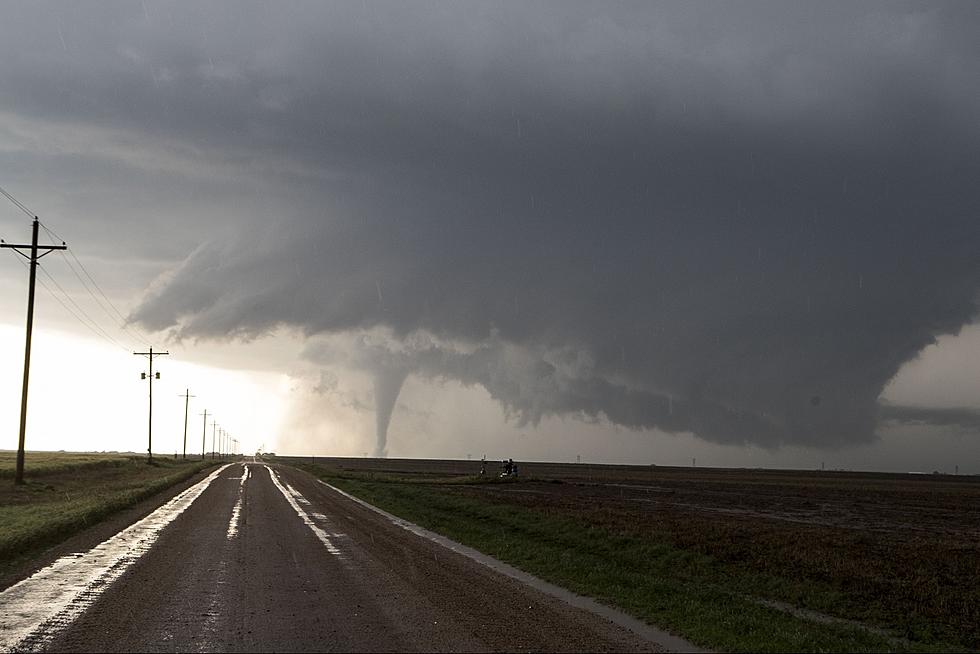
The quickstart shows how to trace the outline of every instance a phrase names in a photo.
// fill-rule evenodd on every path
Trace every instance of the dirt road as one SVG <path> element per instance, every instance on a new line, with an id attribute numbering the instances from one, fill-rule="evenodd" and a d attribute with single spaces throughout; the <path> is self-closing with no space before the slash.
<path id="1" fill-rule="evenodd" d="M 0 594 L 0 650 L 77 651 L 656 651 L 660 646 L 595 615 L 573 607 L 393 525 L 388 519 L 338 494 L 299 470 L 251 463 L 229 465 L 180 494 L 151 515 L 92 550 L 61 560 Z"/>

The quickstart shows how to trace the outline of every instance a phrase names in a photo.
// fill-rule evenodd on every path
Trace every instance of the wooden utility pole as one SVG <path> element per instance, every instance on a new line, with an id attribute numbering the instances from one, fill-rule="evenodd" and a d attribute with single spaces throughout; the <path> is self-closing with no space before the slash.
<path id="1" fill-rule="evenodd" d="M 68 249 L 64 242 L 60 245 L 38 245 L 39 220 L 36 215 L 33 220 L 32 239 L 31 245 L 17 244 L 8 244 L 0 240 L 0 247 L 12 249 L 29 260 L 29 275 L 28 308 L 26 326 L 25 353 L 23 370 L 22 395 L 17 456 L 16 461 L 15 484 L 24 484 L 24 472 L 26 425 L 29 379 L 36 278 L 36 271 L 39 259 L 55 250 L 63 250 Z M 26 254 L 22 249 L 29 249 L 30 255 Z M 39 256 L 38 250 L 45 250 Z"/>
<path id="2" fill-rule="evenodd" d="M 204 461 L 206 457 L 206 437 L 207 415 L 207 409 L 204 410 L 203 417 L 202 442 L 202 461 Z"/>
<path id="3" fill-rule="evenodd" d="M 185 416 L 184 427 L 183 450 L 183 459 L 186 460 L 187 456 L 186 454 L 187 438 L 188 414 L 189 404 L 189 399 L 192 397 L 196 397 L 189 394 L 189 388 L 185 390 L 185 395 L 179 395 L 178 397 L 185 397 Z"/>
<path id="4" fill-rule="evenodd" d="M 154 357 L 169 355 L 169 352 L 154 352 L 151 346 L 148 352 L 134 352 L 134 355 L 149 356 L 149 403 L 148 426 L 148 456 L 147 463 L 152 464 L 152 419 L 153 397 L 152 393 L 154 376 L 153 367 L 153 361 Z M 148 374 L 142 373 L 142 379 L 146 379 Z M 156 372 L 156 379 L 160 378 L 159 372 Z"/>
<path id="5" fill-rule="evenodd" d="M 212 460 L 214 460 L 216 456 L 216 443 L 217 425 L 216 421 L 212 421 Z"/>

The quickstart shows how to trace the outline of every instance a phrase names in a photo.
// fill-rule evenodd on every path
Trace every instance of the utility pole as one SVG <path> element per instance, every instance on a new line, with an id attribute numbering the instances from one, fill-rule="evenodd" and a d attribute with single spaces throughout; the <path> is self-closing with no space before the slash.
<path id="1" fill-rule="evenodd" d="M 212 460 L 214 460 L 216 455 L 216 447 L 215 449 L 216 441 L 217 425 L 216 421 L 212 421 L 212 426 L 213 430 L 212 435 Z"/>
<path id="2" fill-rule="evenodd" d="M 184 427 L 183 450 L 183 460 L 186 460 L 187 456 L 186 454 L 187 438 L 188 415 L 189 403 L 189 399 L 192 397 L 196 397 L 189 394 L 189 388 L 185 390 L 185 395 L 179 395 L 178 397 L 185 397 L 185 418 Z"/>
<path id="3" fill-rule="evenodd" d="M 20 485 L 24 484 L 24 471 L 26 424 L 29 378 L 32 335 L 36 277 L 36 270 L 39 259 L 55 250 L 63 250 L 68 249 L 64 242 L 60 245 L 38 245 L 39 219 L 35 215 L 32 230 L 32 241 L 30 245 L 20 244 L 8 244 L 0 240 L 0 248 L 11 248 L 29 261 L 29 275 L 28 308 L 26 326 L 25 352 L 23 372 L 21 411 L 20 418 L 18 448 L 16 461 L 15 484 Z M 26 254 L 22 249 L 29 249 L 30 255 Z M 39 248 L 45 251 L 39 255 Z"/>
<path id="4" fill-rule="evenodd" d="M 203 416 L 202 441 L 202 461 L 204 461 L 206 457 L 206 437 L 207 415 L 207 409 L 204 410 Z"/>
<path id="5" fill-rule="evenodd" d="M 154 357 L 169 355 L 169 352 L 154 352 L 151 346 L 148 352 L 134 352 L 134 355 L 149 356 L 149 402 L 148 425 L 148 456 L 147 463 L 152 464 L 152 417 L 153 397 L 152 393 L 154 376 L 153 367 L 153 361 Z M 141 378 L 146 380 L 147 374 L 141 372 Z M 158 380 L 160 376 L 158 371 L 155 376 Z"/>

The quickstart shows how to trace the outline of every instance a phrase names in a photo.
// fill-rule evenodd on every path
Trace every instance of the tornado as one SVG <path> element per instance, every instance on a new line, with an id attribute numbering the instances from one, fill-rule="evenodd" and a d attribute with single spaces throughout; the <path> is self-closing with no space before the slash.
<path id="1" fill-rule="evenodd" d="M 408 374 L 407 370 L 403 368 L 395 368 L 376 371 L 374 379 L 374 390 L 376 409 L 376 432 L 377 440 L 373 456 L 377 458 L 385 458 L 387 454 L 387 433 L 393 411 L 402 386 Z"/>

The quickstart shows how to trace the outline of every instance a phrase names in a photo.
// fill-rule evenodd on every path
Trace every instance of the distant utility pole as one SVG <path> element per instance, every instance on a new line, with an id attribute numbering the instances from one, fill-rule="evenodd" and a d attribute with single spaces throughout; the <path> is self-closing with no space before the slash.
<path id="1" fill-rule="evenodd" d="M 28 308 L 26 324 L 26 330 L 25 353 L 23 371 L 22 392 L 18 447 L 16 461 L 15 484 L 24 485 L 24 471 L 26 424 L 33 319 L 35 296 L 36 270 L 39 259 L 55 250 L 63 250 L 68 249 L 64 242 L 60 245 L 38 245 L 39 220 L 36 215 L 33 222 L 32 239 L 31 245 L 19 244 L 9 244 L 0 240 L 0 248 L 11 248 L 29 261 L 29 275 Z M 29 249 L 29 255 L 21 250 Z M 38 255 L 39 249 L 45 251 Z"/>
<path id="2" fill-rule="evenodd" d="M 152 417 L 153 397 L 152 393 L 154 376 L 153 367 L 153 361 L 154 357 L 169 355 L 169 352 L 154 352 L 151 346 L 148 352 L 134 352 L 134 355 L 144 356 L 148 356 L 149 360 L 149 397 L 148 432 L 148 455 L 147 464 L 152 463 Z M 147 373 L 141 373 L 141 379 L 147 379 Z M 155 376 L 158 380 L 160 376 L 158 371 Z"/>
<path id="3" fill-rule="evenodd" d="M 207 409 L 204 410 L 203 416 L 202 443 L 202 461 L 204 461 L 206 457 L 206 437 L 207 415 Z"/>
<path id="4" fill-rule="evenodd" d="M 216 421 L 212 421 L 212 429 L 213 427 L 212 436 L 212 460 L 214 460 L 216 455 L 216 443 L 217 425 Z"/>
<path id="5" fill-rule="evenodd" d="M 187 456 L 186 454 L 187 438 L 188 415 L 189 403 L 189 399 L 194 396 L 189 394 L 189 388 L 185 390 L 185 395 L 179 395 L 178 397 L 185 397 L 185 418 L 184 427 L 183 450 L 183 460 L 186 460 Z"/>

